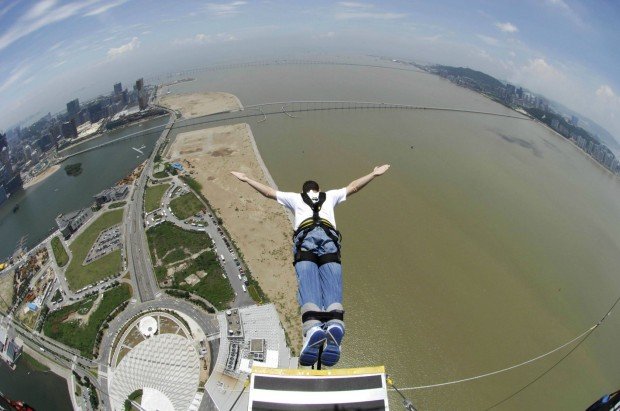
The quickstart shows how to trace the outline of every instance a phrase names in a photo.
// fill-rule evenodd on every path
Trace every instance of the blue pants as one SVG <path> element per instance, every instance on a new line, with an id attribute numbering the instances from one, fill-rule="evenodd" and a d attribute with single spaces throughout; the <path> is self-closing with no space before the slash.
<path id="1" fill-rule="evenodd" d="M 343 310 L 342 301 L 342 270 L 340 264 L 333 262 L 324 264 L 320 266 L 310 261 L 300 261 L 295 264 L 298 283 L 298 301 L 301 307 L 302 314 L 308 311 L 322 311 Z M 305 236 L 301 248 L 305 251 L 311 251 L 318 256 L 338 252 L 338 247 L 330 237 L 320 227 L 316 227 Z M 303 323 L 303 335 L 314 325 L 321 325 L 319 320 L 309 320 Z M 344 323 L 339 320 L 331 320 L 327 323 L 338 323 L 344 328 Z M 295 246 L 301 233 L 294 239 L 293 253 L 297 252 Z"/>

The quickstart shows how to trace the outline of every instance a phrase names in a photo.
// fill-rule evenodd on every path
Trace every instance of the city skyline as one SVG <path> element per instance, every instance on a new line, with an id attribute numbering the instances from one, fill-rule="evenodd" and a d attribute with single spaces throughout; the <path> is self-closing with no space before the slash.
<path id="1" fill-rule="evenodd" d="M 230 60 L 245 61 L 263 57 L 284 56 L 299 53 L 383 54 L 423 62 L 468 66 L 545 95 L 598 122 L 616 136 L 620 135 L 619 96 L 620 82 L 614 75 L 620 56 L 609 51 L 620 37 L 613 25 L 620 8 L 611 2 L 598 2 L 595 9 L 580 1 L 549 0 L 540 2 L 522 2 L 518 9 L 509 4 L 476 2 L 465 5 L 450 1 L 440 4 L 400 2 L 315 2 L 311 5 L 301 2 L 243 1 L 178 4 L 173 7 L 136 0 L 68 2 L 44 0 L 24 2 L 9 2 L 0 9 L 0 56 L 5 63 L 0 70 L 0 128 L 5 129 L 29 117 L 59 111 L 72 98 L 88 99 L 104 92 L 115 82 L 128 83 L 140 76 Z M 259 51 L 258 44 L 269 44 L 268 51 Z"/>

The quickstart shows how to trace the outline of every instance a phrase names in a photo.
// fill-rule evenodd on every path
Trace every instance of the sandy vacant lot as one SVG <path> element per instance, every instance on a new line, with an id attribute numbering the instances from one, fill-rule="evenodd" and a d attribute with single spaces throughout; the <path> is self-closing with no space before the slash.
<path id="1" fill-rule="evenodd" d="M 232 125 L 206 129 L 179 134 L 170 150 L 170 159 L 181 161 L 188 170 L 193 171 L 193 176 L 202 186 L 203 193 L 217 211 L 226 227 L 239 247 L 252 273 L 268 296 L 275 304 L 283 324 L 291 341 L 292 349 L 297 353 L 301 346 L 301 321 L 296 297 L 297 287 L 294 269 L 292 265 L 291 240 L 292 225 L 289 217 L 281 206 L 274 201 L 265 198 L 231 175 L 229 171 L 240 171 L 266 184 L 274 185 L 267 171 L 262 165 L 262 161 L 254 143 L 249 125 L 245 124 Z"/>
<path id="2" fill-rule="evenodd" d="M 60 169 L 60 165 L 53 165 L 48 168 L 24 184 L 24 189 L 28 188 L 35 185 L 44 180 Z"/>
<path id="3" fill-rule="evenodd" d="M 160 97 L 158 103 L 171 109 L 180 111 L 184 118 L 189 118 L 207 115 L 221 112 L 238 110 L 243 107 L 237 97 L 231 94 L 222 92 L 209 92 L 206 93 L 169 94 Z"/>
<path id="4" fill-rule="evenodd" d="M 14 271 L 10 269 L 10 272 L 5 272 L 0 275 L 0 312 L 6 312 L 6 311 L 12 303 L 14 282 Z"/>

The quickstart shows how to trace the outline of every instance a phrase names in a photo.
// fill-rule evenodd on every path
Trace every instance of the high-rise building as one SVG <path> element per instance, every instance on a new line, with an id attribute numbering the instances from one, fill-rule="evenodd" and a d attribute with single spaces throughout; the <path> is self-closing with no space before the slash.
<path id="1" fill-rule="evenodd" d="M 141 78 L 136 81 L 135 87 L 135 91 L 136 89 L 138 99 L 139 109 L 142 110 L 146 109 L 148 100 L 146 94 L 143 89 L 144 81 L 143 83 L 143 78 Z"/>
<path id="2" fill-rule="evenodd" d="M 93 123 L 97 122 L 102 118 L 106 115 L 105 114 L 103 108 L 103 104 L 100 100 L 98 102 L 91 104 L 88 108 L 89 117 L 91 122 Z"/>
<path id="3" fill-rule="evenodd" d="M 76 138 L 78 135 L 75 119 L 72 119 L 68 121 L 63 123 L 61 127 L 61 132 L 63 137 L 66 138 Z"/>
<path id="4" fill-rule="evenodd" d="M 69 117 L 73 117 L 73 116 L 77 115 L 80 110 L 80 108 L 79 99 L 75 99 L 67 103 L 67 110 Z"/>
<path id="5" fill-rule="evenodd" d="M 54 144 L 52 137 L 50 134 L 45 134 L 36 142 L 41 152 L 45 152 L 52 148 Z"/>
<path id="6" fill-rule="evenodd" d="M 0 133 L 0 165 L 5 165 L 9 164 L 9 153 L 8 142 L 7 138 L 5 134 Z"/>
<path id="7" fill-rule="evenodd" d="M 122 93 L 122 85 L 119 81 L 119 83 L 114 84 L 114 94 L 117 95 L 121 93 Z"/>
<path id="8" fill-rule="evenodd" d="M 9 152 L 8 142 L 5 134 L 0 134 L 0 187 L 1 185 L 9 196 L 22 188 L 23 184 L 19 172 L 14 172 L 10 159 Z"/>
<path id="9" fill-rule="evenodd" d="M 24 151 L 24 155 L 27 160 L 30 160 L 31 158 L 32 153 L 32 149 L 30 145 L 25 145 L 23 151 Z"/>
<path id="10" fill-rule="evenodd" d="M 3 186 L 0 186 L 0 205 L 6 201 L 8 197 L 5 189 Z"/>
<path id="11" fill-rule="evenodd" d="M 139 109 L 142 110 L 146 109 L 148 105 L 147 102 L 147 96 L 143 95 L 141 95 L 138 100 L 139 105 Z"/>
<path id="12" fill-rule="evenodd" d="M 578 124 L 579 120 L 577 116 L 573 115 L 571 117 L 571 124 L 574 126 L 578 126 Z"/>

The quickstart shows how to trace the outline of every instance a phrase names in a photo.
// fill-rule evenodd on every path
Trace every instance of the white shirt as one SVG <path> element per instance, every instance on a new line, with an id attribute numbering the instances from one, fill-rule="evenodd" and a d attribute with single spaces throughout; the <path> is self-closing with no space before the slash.
<path id="1" fill-rule="evenodd" d="M 277 202 L 281 204 L 293 212 L 295 217 L 294 224 L 294 230 L 296 230 L 305 219 L 313 217 L 313 212 L 311 207 L 304 202 L 300 193 L 286 192 L 277 191 L 276 196 Z M 328 220 L 336 228 L 334 209 L 337 204 L 346 200 L 347 191 L 346 187 L 335 190 L 330 190 L 326 192 L 326 198 L 319 212 L 319 217 Z"/>

